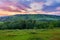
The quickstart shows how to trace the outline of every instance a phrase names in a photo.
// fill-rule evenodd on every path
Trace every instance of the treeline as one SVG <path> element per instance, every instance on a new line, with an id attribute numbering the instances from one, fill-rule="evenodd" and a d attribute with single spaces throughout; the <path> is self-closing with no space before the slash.
<path id="1" fill-rule="evenodd" d="M 60 21 L 42 21 L 30 20 L 21 20 L 19 21 L 10 21 L 4 22 L 0 22 L 0 29 L 51 29 L 56 28 L 60 28 Z"/>

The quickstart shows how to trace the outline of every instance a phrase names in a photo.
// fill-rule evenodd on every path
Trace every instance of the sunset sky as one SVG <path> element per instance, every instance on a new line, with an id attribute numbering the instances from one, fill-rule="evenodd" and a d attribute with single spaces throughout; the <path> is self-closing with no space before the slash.
<path id="1" fill-rule="evenodd" d="M 60 0 L 0 0 L 0 16 L 15 15 L 16 14 L 43 14 L 56 15 L 60 15 Z"/>

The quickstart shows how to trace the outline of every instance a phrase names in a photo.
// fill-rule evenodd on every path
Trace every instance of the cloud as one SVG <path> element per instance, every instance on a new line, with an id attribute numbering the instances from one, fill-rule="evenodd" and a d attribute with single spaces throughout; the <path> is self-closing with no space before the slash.
<path id="1" fill-rule="evenodd" d="M 28 1 L 33 1 L 31 0 L 25 0 Z"/>
<path id="2" fill-rule="evenodd" d="M 60 17 L 60 11 L 55 11 L 57 12 L 47 12 L 47 14 L 52 15 L 59 15 Z"/>
<path id="3" fill-rule="evenodd" d="M 56 10 L 59 11 L 60 11 L 60 7 L 57 7 Z"/>
<path id="4" fill-rule="evenodd" d="M 54 0 L 58 3 L 60 3 L 60 0 Z"/>
<path id="5" fill-rule="evenodd" d="M 0 0 L 0 3 L 1 5 L 0 5 L 0 9 L 3 9 L 4 10 L 13 12 L 14 11 L 14 12 L 18 12 L 22 10 L 25 10 L 26 7 L 23 4 L 15 3 L 14 2 L 18 2 L 17 0 L 14 0 L 14 1 L 13 0 L 10 0 L 9 2 L 7 0 L 4 0 L 4 1 Z M 2 2 L 1 1 L 2 1 Z"/>
<path id="6" fill-rule="evenodd" d="M 42 5 L 45 5 L 41 2 L 37 3 L 39 2 L 34 2 L 30 4 L 31 9 L 34 10 L 42 10 L 44 6 Z"/>
<path id="7" fill-rule="evenodd" d="M 50 6 L 54 4 L 54 0 L 46 0 L 45 4 L 46 6 Z"/>
<path id="8" fill-rule="evenodd" d="M 60 0 L 46 0 L 45 5 L 48 6 L 54 5 L 56 3 L 60 3 Z"/>
<path id="9" fill-rule="evenodd" d="M 14 14 L 21 14 L 22 11 L 22 14 L 27 14 L 28 13 L 29 14 L 30 11 L 30 14 L 37 14 L 40 13 L 40 14 L 51 14 L 51 15 L 57 15 L 60 14 L 60 12 L 58 12 L 58 10 L 60 10 L 60 7 L 58 7 L 55 9 L 55 6 L 52 6 L 52 5 L 57 5 L 57 4 L 54 3 L 60 3 L 60 0 L 45 0 L 44 2 L 43 0 L 40 1 L 40 0 L 0 0 L 0 13 L 1 15 L 14 15 Z M 54 10 L 57 10 L 57 12 L 54 12 Z M 43 11 L 44 7 L 46 10 Z M 45 8 L 45 6 L 47 6 L 47 8 Z M 49 10 L 52 10 L 49 12 Z M 27 11 L 25 11 L 26 9 Z M 6 12 L 7 14 L 5 14 Z M 24 12 L 27 12 L 27 13 Z M 59 4 L 58 5 L 59 6 Z M 30 6 L 28 7 L 28 6 Z M 47 12 L 46 11 L 47 10 Z M 29 7 L 30 7 L 30 8 Z M 8 11 L 8 12 L 7 11 Z"/>

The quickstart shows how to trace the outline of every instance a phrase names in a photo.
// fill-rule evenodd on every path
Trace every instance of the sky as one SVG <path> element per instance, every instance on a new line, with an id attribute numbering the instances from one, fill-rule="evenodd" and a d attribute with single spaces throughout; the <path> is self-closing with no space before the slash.
<path id="1" fill-rule="evenodd" d="M 44 14 L 55 15 L 59 15 L 60 17 L 60 0 L 0 0 L 0 16 L 15 15 L 18 14 Z"/>

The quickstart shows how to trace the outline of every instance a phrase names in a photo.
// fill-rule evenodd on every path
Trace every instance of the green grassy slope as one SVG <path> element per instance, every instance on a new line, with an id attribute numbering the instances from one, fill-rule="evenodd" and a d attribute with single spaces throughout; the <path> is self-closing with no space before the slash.
<path id="1" fill-rule="evenodd" d="M 0 40 L 60 40 L 60 29 L 45 29 L 47 30 L 40 29 L 42 30 L 36 29 L 28 29 L 30 30 L 24 29 L 26 30 L 0 30 Z"/>

